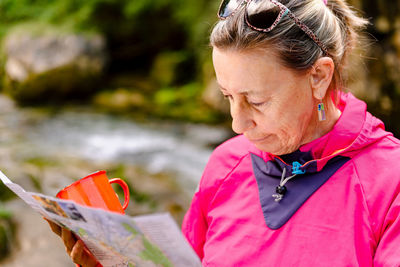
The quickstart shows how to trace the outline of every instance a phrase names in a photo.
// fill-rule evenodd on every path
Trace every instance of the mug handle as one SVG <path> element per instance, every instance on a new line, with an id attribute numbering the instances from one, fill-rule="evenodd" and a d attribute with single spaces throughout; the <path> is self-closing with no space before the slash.
<path id="1" fill-rule="evenodd" d="M 124 211 L 128 206 L 130 197 L 130 195 L 128 186 L 122 179 L 118 178 L 112 178 L 114 179 L 110 179 L 109 182 L 110 184 L 115 183 L 119 184 L 122 188 L 124 193 L 124 203 L 122 207 Z"/>

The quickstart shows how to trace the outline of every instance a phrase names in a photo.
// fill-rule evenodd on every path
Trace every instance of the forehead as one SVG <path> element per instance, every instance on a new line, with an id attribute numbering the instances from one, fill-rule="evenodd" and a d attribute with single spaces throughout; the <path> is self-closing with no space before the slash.
<path id="1" fill-rule="evenodd" d="M 248 91 L 255 91 L 255 93 L 261 88 L 267 89 L 272 87 L 276 88 L 280 83 L 284 83 L 289 77 L 294 75 L 294 72 L 282 65 L 275 54 L 267 50 L 251 50 L 241 51 L 230 49 L 226 50 L 215 48 L 213 50 L 213 61 L 216 74 L 219 85 L 224 89 L 238 93 L 244 93 Z"/>
<path id="2" fill-rule="evenodd" d="M 242 49 L 240 50 L 232 48 L 223 49 L 217 48 L 213 48 L 213 61 L 222 59 L 224 61 L 241 63 L 245 65 L 254 64 L 263 64 L 266 66 L 270 65 L 271 66 L 279 67 L 282 63 L 279 63 L 278 56 L 274 53 L 272 49 L 260 49 L 262 48 L 256 49 L 257 48 L 251 49 Z"/>

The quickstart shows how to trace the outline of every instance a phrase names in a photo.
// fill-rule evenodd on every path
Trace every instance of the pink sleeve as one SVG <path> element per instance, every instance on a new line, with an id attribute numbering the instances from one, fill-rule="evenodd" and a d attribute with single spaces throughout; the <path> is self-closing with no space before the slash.
<path id="1" fill-rule="evenodd" d="M 191 205 L 184 218 L 182 225 L 182 232 L 195 251 L 201 260 L 204 256 L 204 246 L 206 242 L 208 227 L 208 212 L 213 199 L 220 186 L 227 176 L 243 157 L 249 153 L 249 144 L 250 144 L 244 136 L 238 136 L 229 140 L 215 149 L 212 154 L 205 168 L 199 184 L 199 190 L 194 194 Z"/>
<path id="2" fill-rule="evenodd" d="M 395 198 L 390 207 L 386 215 L 384 222 L 384 231 L 381 236 L 374 258 L 374 267 L 400 267 L 400 195 L 398 194 Z"/>
<path id="3" fill-rule="evenodd" d="M 187 240 L 191 245 L 200 258 L 201 260 L 204 256 L 203 247 L 205 242 L 205 238 L 207 229 L 207 225 L 205 217 L 202 211 L 200 201 L 201 195 L 198 190 L 194 195 L 191 205 L 184 218 L 182 225 L 182 231 Z"/>

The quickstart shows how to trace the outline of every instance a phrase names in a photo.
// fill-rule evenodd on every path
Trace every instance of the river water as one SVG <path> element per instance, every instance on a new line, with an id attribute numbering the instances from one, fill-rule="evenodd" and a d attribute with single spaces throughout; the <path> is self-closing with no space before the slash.
<path id="1" fill-rule="evenodd" d="M 129 118 L 93 112 L 87 109 L 77 108 L 67 108 L 51 112 L 46 110 L 27 108 L 23 109 L 17 108 L 5 96 L 0 96 L 0 127 L 2 131 L 0 138 L 4 139 L 2 145 L 15 143 L 14 147 L 8 147 L 20 152 L 26 157 L 74 157 L 93 162 L 118 162 L 126 164 L 141 166 L 151 173 L 159 173 L 166 172 L 172 174 L 192 188 L 198 183 L 203 169 L 215 145 L 220 143 L 227 139 L 231 133 L 222 127 L 185 123 L 158 121 L 159 122 L 136 122 Z"/>
<path id="2" fill-rule="evenodd" d="M 110 161 L 142 166 L 151 173 L 167 172 L 176 174 L 176 177 L 192 188 L 197 184 L 203 169 L 211 153 L 213 144 L 222 142 L 230 134 L 225 129 L 211 126 L 168 122 L 155 122 L 140 123 L 124 118 L 87 112 L 69 111 L 64 111 L 35 123 L 27 132 L 27 139 L 36 147 L 41 147 L 40 152 L 49 155 L 62 151 L 66 154 L 96 162 Z"/>

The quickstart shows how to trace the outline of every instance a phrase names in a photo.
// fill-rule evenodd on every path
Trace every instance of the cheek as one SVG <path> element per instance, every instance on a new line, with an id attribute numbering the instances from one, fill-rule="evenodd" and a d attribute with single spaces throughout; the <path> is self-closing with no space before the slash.
<path id="1" fill-rule="evenodd" d="M 289 89 L 284 93 L 278 96 L 272 97 L 270 104 L 263 111 L 258 113 L 257 123 L 264 131 L 272 133 L 287 133 L 287 135 L 301 135 L 304 130 L 307 126 L 312 116 L 312 96 L 308 94 L 305 88 L 299 87 Z"/>
<path id="2" fill-rule="evenodd" d="M 301 139 L 310 121 L 312 114 L 311 104 L 307 103 L 302 105 L 283 105 L 281 108 L 277 109 L 273 117 L 275 118 L 271 121 L 270 119 L 270 130 L 273 131 L 282 139 L 295 141 Z"/>

